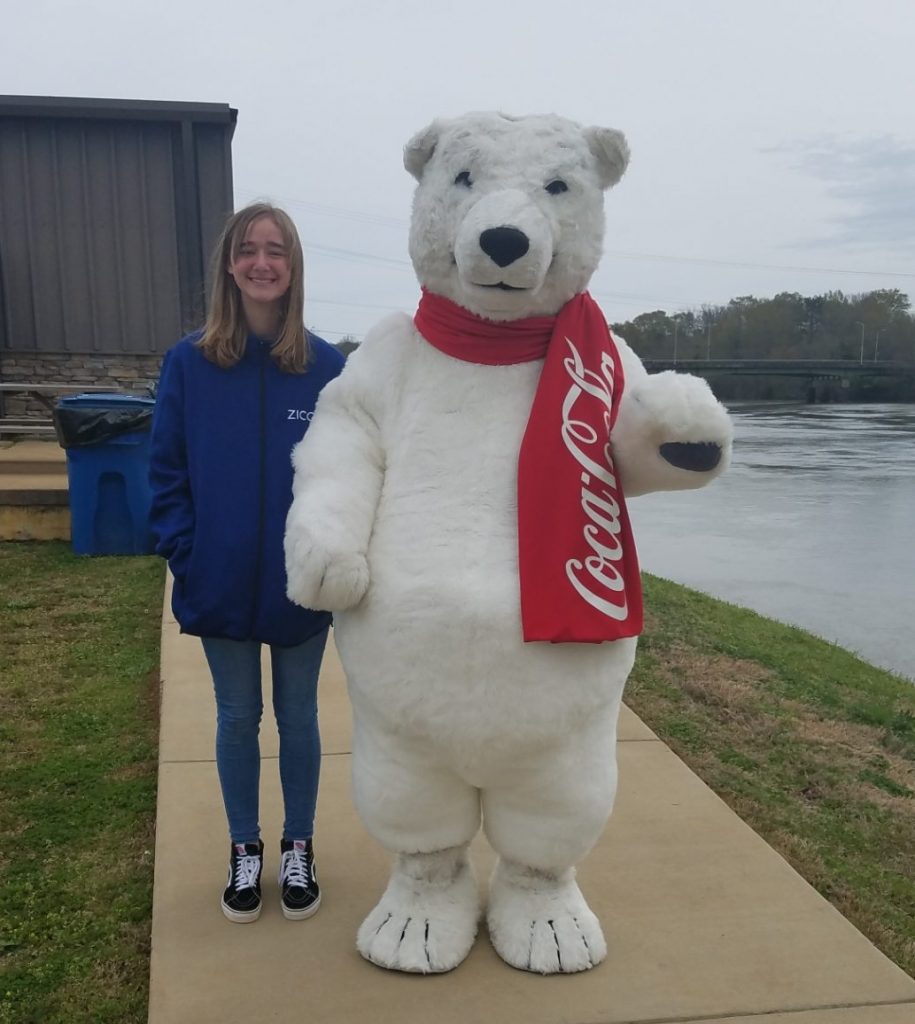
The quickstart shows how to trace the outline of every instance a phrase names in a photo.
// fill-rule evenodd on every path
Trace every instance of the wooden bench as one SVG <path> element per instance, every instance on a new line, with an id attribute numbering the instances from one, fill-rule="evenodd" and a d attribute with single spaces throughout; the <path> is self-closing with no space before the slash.
<path id="1" fill-rule="evenodd" d="M 26 417 L 2 416 L 0 420 L 0 436 L 37 435 L 52 437 L 56 436 L 53 422 L 43 418 L 33 417 Z"/>

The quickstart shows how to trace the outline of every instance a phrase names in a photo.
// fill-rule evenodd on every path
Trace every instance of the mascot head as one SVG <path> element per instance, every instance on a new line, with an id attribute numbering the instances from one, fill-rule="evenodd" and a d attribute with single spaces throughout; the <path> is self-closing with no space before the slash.
<path id="1" fill-rule="evenodd" d="M 604 230 L 603 191 L 617 183 L 626 169 L 630 153 L 623 134 L 615 129 L 588 127 L 554 115 L 512 117 L 499 113 L 474 113 L 450 120 L 437 120 L 410 140 L 404 151 L 405 168 L 417 179 L 410 233 L 410 255 L 421 285 L 478 315 L 493 320 L 513 320 L 531 316 L 554 315 L 572 297 L 585 289 L 600 259 Z"/>

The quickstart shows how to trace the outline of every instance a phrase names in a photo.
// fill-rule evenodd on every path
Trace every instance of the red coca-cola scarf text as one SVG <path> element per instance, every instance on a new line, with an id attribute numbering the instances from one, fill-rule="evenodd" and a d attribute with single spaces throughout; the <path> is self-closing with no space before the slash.
<path id="1" fill-rule="evenodd" d="M 636 550 L 625 502 L 616 476 L 609 441 L 625 382 L 618 352 L 600 308 L 586 292 L 570 300 L 555 317 L 539 317 L 499 323 L 480 318 L 447 299 L 424 291 L 414 321 L 421 335 L 436 348 L 456 359 L 495 366 L 545 359 L 519 455 L 518 480 L 519 566 L 523 636 L 525 641 L 596 643 L 639 635 L 643 622 L 641 584 Z"/>

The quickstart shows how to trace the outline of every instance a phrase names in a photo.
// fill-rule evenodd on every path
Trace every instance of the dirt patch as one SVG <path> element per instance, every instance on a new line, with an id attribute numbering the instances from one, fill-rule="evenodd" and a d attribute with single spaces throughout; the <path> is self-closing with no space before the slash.
<path id="1" fill-rule="evenodd" d="M 873 726 L 831 719 L 818 718 L 807 709 L 795 704 L 792 709 L 794 713 L 793 730 L 798 739 L 828 753 L 829 759 L 843 758 L 846 771 L 858 774 L 857 781 L 847 780 L 846 790 L 851 797 L 915 817 L 915 764 L 888 749 L 882 742 L 883 730 Z"/>
<path id="2" fill-rule="evenodd" d="M 773 678 L 772 672 L 754 662 L 738 660 L 725 655 L 712 653 L 706 654 L 682 644 L 674 644 L 664 653 L 663 670 L 669 678 L 679 680 L 682 686 L 694 695 L 711 704 L 729 704 L 742 698 L 751 699 L 757 695 L 759 685 Z"/>
<path id="3" fill-rule="evenodd" d="M 768 693 L 768 685 L 774 678 L 772 673 L 755 662 L 739 660 L 722 654 L 700 652 L 681 644 L 674 644 L 666 651 L 654 670 L 664 682 L 693 702 L 698 710 L 704 710 L 713 722 L 713 728 L 725 730 L 731 734 L 741 733 L 755 744 L 772 739 L 781 729 L 780 720 L 760 711 L 760 700 Z"/>

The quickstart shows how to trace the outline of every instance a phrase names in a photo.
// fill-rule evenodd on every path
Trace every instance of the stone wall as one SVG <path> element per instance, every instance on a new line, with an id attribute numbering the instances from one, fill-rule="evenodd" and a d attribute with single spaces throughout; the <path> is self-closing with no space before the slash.
<path id="1" fill-rule="evenodd" d="M 7 383 L 61 384 L 76 385 L 90 392 L 96 386 L 114 387 L 131 393 L 148 394 L 147 388 L 158 381 L 162 354 L 135 355 L 119 353 L 114 355 L 88 354 L 65 354 L 61 355 L 16 353 L 0 355 L 0 381 Z M 0 412 L 3 416 L 48 418 L 48 409 L 41 402 L 25 393 L 0 393 Z"/>

